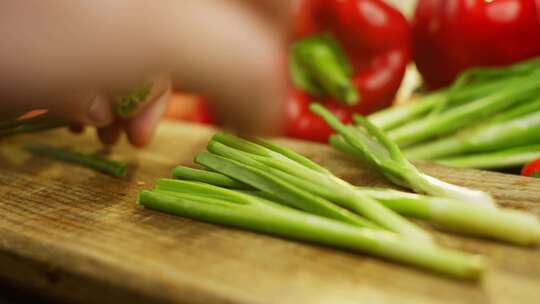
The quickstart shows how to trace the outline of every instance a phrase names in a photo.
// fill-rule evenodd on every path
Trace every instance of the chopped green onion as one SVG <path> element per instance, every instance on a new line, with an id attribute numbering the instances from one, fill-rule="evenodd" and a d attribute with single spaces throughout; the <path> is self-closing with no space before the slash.
<path id="1" fill-rule="evenodd" d="M 272 202 L 260 198 L 239 193 L 229 194 L 233 199 L 226 199 L 227 194 L 223 193 L 224 189 L 216 190 L 221 192 L 222 197 L 211 196 L 195 191 L 189 193 L 158 189 L 153 191 L 142 191 L 139 196 L 139 204 L 152 209 L 208 222 L 241 228 L 283 237 L 346 249 L 365 253 L 395 261 L 462 278 L 473 279 L 480 277 L 486 265 L 481 256 L 467 254 L 452 250 L 441 248 L 431 244 L 417 243 L 406 240 L 392 233 L 356 227 L 336 221 L 278 205 Z"/>
<path id="2" fill-rule="evenodd" d="M 19 119 L 3 121 L 0 121 L 0 138 L 5 137 L 13 136 L 19 134 L 40 132 L 67 126 L 69 125 L 64 121 L 59 119 L 53 118 L 48 115 L 40 115 L 35 117 L 27 119 Z"/>
<path id="3" fill-rule="evenodd" d="M 188 167 L 182 166 L 178 166 L 173 169 L 172 174 L 175 178 L 189 180 L 205 182 L 214 185 L 229 188 L 235 188 L 242 189 L 249 188 L 249 186 L 222 174 L 205 170 L 196 169 Z"/>
<path id="4" fill-rule="evenodd" d="M 540 243 L 540 224 L 534 215 L 519 211 L 503 208 L 486 210 L 482 207 L 476 207 L 468 203 L 446 198 L 428 196 L 387 189 L 368 187 L 357 187 L 356 189 L 362 196 L 368 196 L 396 212 L 405 216 L 425 220 L 444 229 L 469 235 L 485 237 L 521 245 L 528 245 Z M 235 180 L 220 173 L 188 168 L 188 173 L 195 173 L 191 175 L 183 175 L 184 179 L 197 181 L 217 186 L 226 187 L 231 184 L 236 189 Z M 173 181 L 161 178 L 157 183 L 157 189 L 176 191 L 184 191 Z M 248 185 L 243 184 L 245 193 L 277 202 L 281 200 L 256 190 Z M 216 190 L 212 194 L 201 186 L 202 191 L 195 191 L 218 197 Z M 187 188 L 186 192 L 193 192 L 193 188 Z M 223 183 L 222 180 L 228 180 L 232 183 Z"/>
<path id="5" fill-rule="evenodd" d="M 30 152 L 40 156 L 44 156 L 72 163 L 105 173 L 115 177 L 121 177 L 125 175 L 128 168 L 127 163 L 106 159 L 94 154 L 84 154 L 73 151 L 67 148 L 57 148 L 41 144 L 28 144 L 24 147 Z"/>
<path id="6" fill-rule="evenodd" d="M 208 145 L 208 150 L 213 153 L 257 168 L 303 190 L 313 193 L 341 206 L 362 215 L 381 226 L 410 238 L 425 241 L 431 241 L 429 235 L 417 226 L 368 197 L 360 195 L 352 185 L 329 173 L 320 173 L 282 155 L 272 157 L 272 151 L 267 151 L 268 158 L 260 155 L 251 155 L 247 152 L 235 149 L 224 144 L 228 142 L 232 146 L 243 148 L 244 140 L 228 135 L 220 142 L 225 136 L 221 134 L 217 134 Z M 246 151 L 253 150 L 250 145 L 246 145 Z M 217 171 L 222 171 L 211 168 Z"/>
<path id="7" fill-rule="evenodd" d="M 201 152 L 196 157 L 195 162 L 203 166 L 226 175 L 280 199 L 280 201 L 288 204 L 293 207 L 319 215 L 343 221 L 355 225 L 373 227 L 377 227 L 374 224 L 341 207 L 337 206 L 330 202 L 320 197 L 316 196 L 293 185 L 288 184 L 265 171 L 249 165 L 233 160 L 206 152 Z"/>
<path id="8" fill-rule="evenodd" d="M 134 115 L 139 109 L 141 105 L 147 98 L 150 94 L 153 84 L 148 82 L 147 84 L 135 89 L 128 93 L 124 95 L 118 95 L 114 97 L 114 101 L 115 111 L 118 116 L 122 118 L 128 118 Z"/>

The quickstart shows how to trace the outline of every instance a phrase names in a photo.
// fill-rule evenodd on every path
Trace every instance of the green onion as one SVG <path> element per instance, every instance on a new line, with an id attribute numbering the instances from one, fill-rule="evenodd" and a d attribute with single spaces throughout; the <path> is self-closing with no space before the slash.
<path id="1" fill-rule="evenodd" d="M 470 68 L 461 73 L 454 82 L 451 87 L 451 91 L 458 91 L 464 88 L 468 83 L 478 83 L 493 82 L 497 80 L 506 80 L 510 77 L 527 75 L 540 69 L 540 57 L 534 57 L 534 58 L 521 61 L 507 66 L 487 67 L 476 67 Z"/>
<path id="2" fill-rule="evenodd" d="M 106 159 L 94 154 L 82 154 L 67 148 L 57 148 L 41 144 L 28 144 L 24 147 L 30 152 L 40 156 L 44 156 L 72 163 L 99 171 L 115 177 L 121 177 L 125 175 L 128 168 L 127 164 L 123 162 Z"/>
<path id="3" fill-rule="evenodd" d="M 540 225 L 535 216 L 521 211 L 502 208 L 485 210 L 487 208 L 477 207 L 468 203 L 446 198 L 428 196 L 387 189 L 367 187 L 357 187 L 356 190 L 363 196 L 368 196 L 387 207 L 400 214 L 405 216 L 428 221 L 438 227 L 448 230 L 474 236 L 485 237 L 521 245 L 528 245 L 540 243 Z M 187 168 L 192 175 L 187 174 L 182 177 L 187 180 L 197 181 L 217 186 L 234 185 L 228 188 L 238 188 L 233 184 L 234 180 L 225 175 L 215 172 Z M 157 189 L 178 190 L 173 180 L 162 179 L 157 182 Z M 248 185 L 242 184 L 249 194 L 279 202 L 279 199 L 254 190 Z M 222 180 L 228 180 L 232 183 L 223 183 Z"/>
<path id="4" fill-rule="evenodd" d="M 322 173 L 286 157 L 285 155 L 273 156 L 273 151 L 259 152 L 251 155 L 246 151 L 254 151 L 253 144 L 247 145 L 244 140 L 230 135 L 217 134 L 210 142 L 207 148 L 211 152 L 238 162 L 255 167 L 299 188 L 322 197 L 332 202 L 359 214 L 381 226 L 409 238 L 424 241 L 431 241 L 430 236 L 420 228 L 368 197 L 360 195 L 353 186 L 328 172 Z M 238 148 L 246 147 L 245 152 L 226 145 L 226 143 Z M 219 172 L 229 175 L 225 172 L 211 168 Z M 264 147 L 260 146 L 258 148 L 264 151 Z M 265 157 L 260 154 L 270 155 Z M 237 177 L 231 175 L 231 177 L 238 179 Z M 248 183 L 248 181 L 242 180 L 243 182 Z"/>
<path id="5" fill-rule="evenodd" d="M 147 98 L 150 95 L 153 84 L 151 83 L 147 83 L 140 87 L 135 89 L 124 95 L 118 95 L 113 98 L 114 100 L 115 113 L 122 118 L 128 118 L 134 115 L 139 109 L 141 105 Z"/>
<path id="6" fill-rule="evenodd" d="M 32 133 L 44 131 L 69 126 L 65 121 L 59 119 L 53 118 L 48 115 L 40 115 L 35 117 L 27 119 L 19 119 L 0 121 L 0 138 L 12 136 L 20 134 L 28 133 Z"/>
<path id="7" fill-rule="evenodd" d="M 351 224 L 360 226 L 377 227 L 376 225 L 320 197 L 316 196 L 293 185 L 287 183 L 258 168 L 223 157 L 206 152 L 201 152 L 196 157 L 195 162 L 203 166 L 226 175 L 280 199 L 280 201 L 288 204 L 293 207 L 312 213 L 323 216 L 343 221 Z"/>
<path id="8" fill-rule="evenodd" d="M 540 98 L 533 99 L 527 99 L 523 101 L 515 107 L 507 110 L 494 116 L 486 122 L 492 124 L 506 122 L 510 120 L 524 116 L 540 110 Z"/>
<path id="9" fill-rule="evenodd" d="M 460 74 L 450 87 L 448 94 L 448 96 L 445 101 L 440 103 L 432 110 L 431 115 L 435 115 L 447 109 L 453 102 L 456 95 L 470 87 L 476 84 L 497 84 L 493 91 L 496 91 L 509 80 L 517 76 L 525 76 L 536 70 L 538 70 L 540 61 L 536 59 L 516 63 L 510 66 L 481 68 L 474 67 L 467 70 Z"/>
<path id="10" fill-rule="evenodd" d="M 229 188 L 235 188 L 242 189 L 249 188 L 249 186 L 222 174 L 205 170 L 196 169 L 188 167 L 182 166 L 178 166 L 173 169 L 172 174 L 175 178 L 189 180 L 205 182 L 214 185 Z"/>
<path id="11" fill-rule="evenodd" d="M 343 125 L 334 115 L 318 104 L 312 104 L 311 110 L 322 117 L 334 130 L 338 132 L 340 136 L 331 136 L 330 143 L 337 149 L 357 157 L 365 161 L 380 172 L 390 180 L 400 186 L 406 187 L 420 193 L 424 193 L 436 196 L 456 199 L 487 207 L 495 207 L 492 197 L 487 193 L 453 185 L 422 173 L 404 157 L 398 146 L 394 143 L 380 130 L 367 120 L 357 115 L 354 119 L 362 128 Z"/>
<path id="12" fill-rule="evenodd" d="M 447 90 L 441 90 L 426 95 L 417 97 L 409 102 L 384 109 L 368 116 L 369 120 L 375 125 L 384 130 L 389 130 L 406 122 L 427 113 L 436 106 L 436 104 L 443 102 L 447 94 Z"/>
<path id="13" fill-rule="evenodd" d="M 241 193 L 229 193 L 229 190 L 219 188 L 212 190 L 213 186 L 208 185 L 202 186 L 198 183 L 192 187 L 205 187 L 208 195 L 199 189 L 189 189 L 189 185 L 184 184 L 179 191 L 169 188 L 165 190 L 141 191 L 138 202 L 145 207 L 198 220 L 240 228 L 298 240 L 361 252 L 453 276 L 470 279 L 475 279 L 481 276 L 485 267 L 482 257 L 442 248 L 431 244 L 417 243 L 406 240 L 392 233 L 356 227 L 336 221 L 278 205 L 267 200 Z"/>
<path id="14" fill-rule="evenodd" d="M 433 160 L 440 164 L 455 167 L 473 168 L 482 169 L 496 169 L 520 166 L 540 158 L 540 144 L 518 147 L 492 152 L 478 153 Z"/>
<path id="15" fill-rule="evenodd" d="M 255 139 L 256 143 L 262 146 L 286 157 L 286 158 L 305 166 L 310 169 L 317 171 L 324 174 L 331 174 L 330 171 L 323 167 L 312 161 L 308 158 L 302 155 L 284 147 L 270 142 L 265 140 L 259 139 Z M 273 156 L 276 154 L 272 154 Z"/>
<path id="16" fill-rule="evenodd" d="M 507 81 L 506 85 L 502 87 L 494 93 L 485 97 L 449 109 L 437 115 L 433 115 L 411 122 L 400 127 L 389 131 L 388 136 L 397 144 L 403 147 L 435 137 L 453 132 L 480 120 L 485 119 L 519 102 L 524 98 L 539 94 L 540 82 L 538 73 L 534 73 L 529 76 L 513 78 Z"/>
<path id="17" fill-rule="evenodd" d="M 426 196 L 387 189 L 362 188 L 358 190 L 395 211 L 406 216 L 427 220 L 439 227 L 452 231 L 477 236 L 486 237 L 522 245 L 531 245 L 540 243 L 540 223 L 535 215 L 511 209 L 478 207 L 468 203 L 452 199 Z"/>
<path id="18" fill-rule="evenodd" d="M 439 104 L 444 103 L 448 106 L 458 106 L 471 100 L 475 100 L 489 95 L 506 84 L 507 80 L 502 80 L 485 83 L 471 85 L 458 91 L 451 93 L 449 89 L 442 89 L 428 94 L 422 95 L 406 103 L 399 105 L 387 108 L 369 115 L 368 120 L 381 129 L 386 131 L 394 129 L 399 126 L 403 125 L 420 117 L 428 113 L 435 111 Z"/>
<path id="19" fill-rule="evenodd" d="M 446 137 L 412 147 L 404 150 L 405 155 L 410 159 L 434 159 L 474 152 L 482 152 L 498 150 L 540 142 L 540 106 L 540 99 L 538 99 L 501 115 L 485 125 L 481 124 L 472 128 L 468 128 Z M 525 111 L 530 114 L 511 119 L 515 115 L 523 113 Z"/>

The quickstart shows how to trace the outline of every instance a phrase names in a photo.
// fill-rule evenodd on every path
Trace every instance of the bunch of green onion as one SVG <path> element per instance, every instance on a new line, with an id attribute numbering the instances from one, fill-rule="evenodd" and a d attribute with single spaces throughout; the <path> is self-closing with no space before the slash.
<path id="1" fill-rule="evenodd" d="M 338 120 L 320 106 L 314 105 L 312 110 L 327 119 L 339 134 L 334 141 L 338 147 L 365 160 L 395 183 L 423 193 L 437 194 L 433 196 L 403 192 L 395 190 L 355 186 L 334 175 L 328 170 L 305 157 L 286 148 L 260 139 L 248 140 L 224 133 L 217 134 L 208 142 L 207 151 L 198 153 L 194 161 L 205 169 L 196 169 L 179 166 L 173 170 L 174 179 L 160 179 L 153 190 L 141 191 L 138 202 L 145 207 L 213 223 L 236 227 L 288 238 L 360 252 L 453 276 L 471 279 L 479 278 L 486 267 L 482 256 L 462 252 L 437 245 L 426 230 L 405 217 L 420 219 L 450 230 L 478 236 L 487 237 L 522 245 L 531 245 L 540 242 L 540 225 L 536 217 L 526 213 L 496 207 L 490 196 L 482 192 L 448 184 L 421 173 L 401 155 L 399 148 L 388 140 L 380 130 L 366 122 L 365 128 L 341 125 Z M 474 199 L 470 201 L 461 197 Z"/>
<path id="2" fill-rule="evenodd" d="M 492 169 L 519 166 L 540 157 L 540 57 L 501 68 L 472 69 L 463 73 L 450 87 L 423 95 L 410 102 L 372 114 L 368 118 L 373 124 L 387 132 L 388 136 L 403 149 L 405 156 L 410 159 L 433 160 L 440 163 L 453 166 Z"/>

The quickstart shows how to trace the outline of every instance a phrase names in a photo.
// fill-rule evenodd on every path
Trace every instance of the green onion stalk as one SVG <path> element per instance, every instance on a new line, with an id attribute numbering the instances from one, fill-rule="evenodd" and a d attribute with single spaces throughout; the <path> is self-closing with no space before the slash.
<path id="1" fill-rule="evenodd" d="M 465 129 L 452 135 L 424 143 L 404 150 L 405 156 L 410 159 L 432 159 L 447 158 L 452 156 L 472 153 L 502 150 L 519 146 L 536 143 L 540 143 L 540 99 L 537 99 L 500 115 L 490 122 Z M 528 113 L 512 119 L 511 116 Z"/>
<path id="2" fill-rule="evenodd" d="M 521 211 L 503 208 L 493 208 L 488 210 L 482 207 L 477 207 L 468 203 L 452 199 L 422 195 L 389 189 L 366 187 L 357 187 L 356 190 L 363 196 L 368 196 L 387 207 L 400 214 L 408 217 L 425 220 L 438 227 L 443 229 L 468 235 L 484 237 L 521 245 L 533 245 L 540 242 L 540 224 L 534 215 Z M 173 170 L 173 176 L 178 179 L 196 181 L 226 188 L 239 190 L 245 193 L 274 201 L 280 203 L 279 198 L 266 195 L 250 186 L 220 173 L 179 166 Z M 165 179 L 158 181 L 158 186 L 165 187 L 171 184 L 170 188 L 174 188 L 174 182 Z"/>
<path id="3" fill-rule="evenodd" d="M 489 152 L 476 153 L 445 158 L 436 159 L 435 162 L 443 165 L 455 167 L 485 169 L 493 169 L 510 168 L 522 165 L 533 161 L 540 158 L 540 144 L 535 144 Z"/>
<path id="4" fill-rule="evenodd" d="M 128 163 L 107 159 L 95 154 L 83 154 L 68 148 L 58 148 L 42 144 L 34 143 L 25 145 L 25 149 L 34 154 L 72 163 L 82 166 L 116 177 L 120 177 L 125 176 L 128 168 Z"/>
<path id="5" fill-rule="evenodd" d="M 0 138 L 8 137 L 20 134 L 40 132 L 49 130 L 68 126 L 68 123 L 63 120 L 51 117 L 45 114 L 43 114 L 38 116 L 26 119 L 16 119 L 6 120 L 0 121 Z"/>
<path id="6" fill-rule="evenodd" d="M 331 113 L 319 104 L 314 103 L 310 106 L 312 111 L 323 118 L 339 135 L 335 135 L 330 138 L 331 145 L 336 149 L 366 161 L 372 167 L 376 169 L 391 181 L 400 186 L 408 188 L 418 193 L 422 193 L 464 201 L 484 207 L 495 208 L 494 199 L 486 192 L 474 190 L 448 183 L 425 174 L 421 172 L 405 158 L 399 147 L 381 130 L 376 127 L 366 119 L 358 115 L 354 115 L 354 120 L 360 126 L 347 126 L 343 124 Z"/>
<path id="7" fill-rule="evenodd" d="M 400 234 L 407 238 L 422 241 L 431 242 L 431 238 L 428 233 L 399 215 L 368 197 L 361 195 L 356 191 L 355 187 L 333 175 L 327 170 L 317 166 L 317 169 L 296 161 L 284 155 L 265 147 L 228 134 L 221 133 L 214 136 L 208 145 L 207 149 L 211 154 L 205 153 L 199 154 L 196 159 L 197 163 L 213 170 L 224 174 L 265 192 L 276 195 L 276 191 L 267 187 L 262 187 L 254 181 L 239 174 L 232 168 L 227 169 L 223 164 L 227 162 L 229 166 L 241 164 L 261 171 L 278 179 L 286 184 L 299 188 L 308 193 L 314 194 L 340 206 L 354 212 L 379 226 Z"/>
<path id="8" fill-rule="evenodd" d="M 484 237 L 526 246 L 540 243 L 540 223 L 535 215 L 521 211 L 505 208 L 486 208 L 453 199 L 427 196 L 388 189 L 359 188 L 359 190 L 380 202 L 389 208 L 403 215 L 428 221 L 438 227 L 443 229 L 468 235 Z"/>
<path id="9" fill-rule="evenodd" d="M 420 96 L 407 103 L 379 111 L 368 116 L 369 120 L 378 127 L 387 131 L 406 124 L 422 116 L 435 117 L 451 108 L 489 96 L 498 94 L 498 90 L 506 86 L 517 77 L 524 77 L 536 73 L 540 68 L 540 57 L 535 58 L 523 61 L 505 67 L 485 68 L 472 68 L 467 70 L 460 74 L 450 87 L 426 94 Z"/>
<path id="10" fill-rule="evenodd" d="M 439 136 L 451 133 L 481 120 L 486 119 L 517 104 L 526 98 L 540 94 L 540 73 L 533 73 L 529 76 L 517 77 L 507 81 L 507 84 L 499 89 L 495 93 L 449 109 L 437 115 L 431 115 L 411 122 L 389 131 L 387 136 L 401 147 L 407 146 Z"/>
<path id="11" fill-rule="evenodd" d="M 249 189 L 250 186 L 233 179 L 225 175 L 215 172 L 182 166 L 176 166 L 172 171 L 172 176 L 178 179 L 180 179 L 204 182 L 213 185 L 227 188 L 238 189 Z"/>
<path id="12" fill-rule="evenodd" d="M 435 111 L 439 104 L 445 103 L 447 107 L 454 106 L 458 106 L 467 102 L 481 98 L 491 94 L 506 84 L 507 80 L 498 80 L 493 82 L 481 83 L 467 86 L 458 91 L 450 92 L 450 88 L 441 89 L 437 91 L 421 95 L 410 101 L 399 105 L 387 108 L 371 114 L 367 118 L 376 126 L 385 131 L 393 130 L 400 126 L 404 125 L 411 121 L 415 120 Z"/>
<path id="13" fill-rule="evenodd" d="M 389 232 L 358 227 L 284 206 L 262 198 L 198 182 L 182 181 L 159 181 L 156 189 L 149 191 L 141 191 L 138 202 L 145 207 L 202 221 L 245 229 L 277 236 L 355 251 L 418 267 L 448 275 L 468 279 L 478 279 L 482 274 L 486 264 L 481 256 L 464 253 L 421 242 L 413 242 Z"/>
<path id="14" fill-rule="evenodd" d="M 436 105 L 431 111 L 430 115 L 434 116 L 447 109 L 455 104 L 454 96 L 460 92 L 465 90 L 472 85 L 478 84 L 495 83 L 500 86 L 494 88 L 495 91 L 511 79 L 518 76 L 527 76 L 536 71 L 540 70 L 540 57 L 530 59 L 518 62 L 508 66 L 496 67 L 474 67 L 466 70 L 458 76 L 449 88 L 448 97 L 442 102 Z"/>
<path id="15" fill-rule="evenodd" d="M 233 160 L 207 152 L 203 152 L 198 154 L 195 161 L 204 166 L 228 176 L 270 195 L 277 198 L 282 202 L 292 207 L 306 211 L 311 213 L 341 221 L 354 225 L 365 227 L 377 228 L 378 226 L 371 222 L 321 197 L 317 196 L 294 185 L 289 184 L 261 169 Z"/>

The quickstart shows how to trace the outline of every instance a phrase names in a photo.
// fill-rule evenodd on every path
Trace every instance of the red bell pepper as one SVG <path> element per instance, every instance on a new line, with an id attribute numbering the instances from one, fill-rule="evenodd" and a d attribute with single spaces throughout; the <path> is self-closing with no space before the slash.
<path id="1" fill-rule="evenodd" d="M 174 92 L 172 96 L 165 114 L 165 118 L 174 120 L 178 120 L 190 122 L 210 125 L 214 123 L 214 119 L 211 113 L 209 105 L 205 98 L 195 95 L 190 95 L 178 92 Z"/>
<path id="2" fill-rule="evenodd" d="M 419 0 L 413 24 L 413 57 L 424 80 L 428 87 L 437 88 L 448 85 L 459 73 L 468 68 L 476 66 L 496 66 L 507 65 L 540 54 L 540 0 Z"/>
<path id="3" fill-rule="evenodd" d="M 320 117 L 311 114 L 308 108 L 310 101 L 318 100 L 345 122 L 350 121 L 352 113 L 368 114 L 390 105 L 400 85 L 410 58 L 410 27 L 402 14 L 381 0 L 301 0 L 295 15 L 293 27 L 293 43 L 290 60 L 300 69 L 291 68 L 293 81 L 296 88 L 292 90 L 287 112 L 288 127 L 287 132 L 288 136 L 312 140 L 325 141 L 333 132 Z M 317 40 L 322 41 L 322 45 Z"/>
<path id="4" fill-rule="evenodd" d="M 540 159 L 538 159 L 524 166 L 521 172 L 521 175 L 526 176 L 535 177 L 540 178 Z"/>
<path id="5" fill-rule="evenodd" d="M 326 141 L 333 131 L 327 123 L 318 116 L 312 113 L 309 108 L 311 102 L 311 98 L 307 93 L 300 90 L 292 89 L 287 104 L 286 112 L 287 118 L 287 135 L 291 137 L 323 142 Z M 331 100 L 326 102 L 325 101 L 325 106 L 345 123 L 351 123 L 351 111 L 340 103 Z"/>

